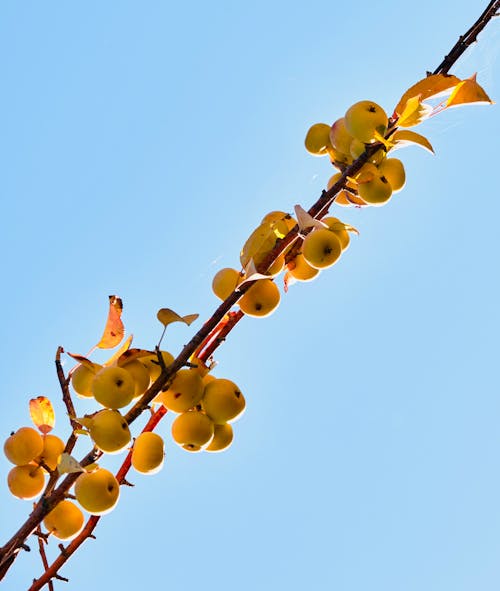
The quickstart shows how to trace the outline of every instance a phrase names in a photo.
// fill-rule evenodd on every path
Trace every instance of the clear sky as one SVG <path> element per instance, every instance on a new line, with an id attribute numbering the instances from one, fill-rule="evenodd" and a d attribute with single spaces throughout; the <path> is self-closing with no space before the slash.
<path id="1" fill-rule="evenodd" d="M 217 353 L 217 376 L 235 380 L 247 398 L 247 412 L 235 426 L 235 444 L 223 454 L 187 454 L 171 442 L 169 416 L 159 427 L 167 442 L 165 468 L 154 477 L 131 475 L 136 488 L 123 490 L 118 509 L 103 519 L 95 535 L 62 570 L 72 591 L 95 589 L 249 590 L 422 591 L 497 591 L 500 585 L 500 406 L 498 380 L 499 289 L 498 109 L 481 106 L 450 110 L 420 127 L 434 145 L 435 157 L 415 147 L 398 153 L 407 168 L 407 187 L 384 208 L 334 211 L 361 231 L 339 263 L 312 283 L 294 285 L 269 319 L 244 319 Z M 404 91 L 438 63 L 486 6 L 486 0 L 343 2 L 311 1 L 199 2 L 24 2 L 0 5 L 0 162 L 0 245 L 2 253 L 1 436 L 29 423 L 28 399 L 42 394 L 52 398 L 57 412 L 57 435 L 69 434 L 53 365 L 56 347 L 84 354 L 102 334 L 109 293 L 124 298 L 124 322 L 137 347 L 153 348 L 162 330 L 155 316 L 161 306 L 201 316 L 192 327 L 172 326 L 165 347 L 175 354 L 218 304 L 209 287 L 218 268 L 237 265 L 240 246 L 267 211 L 314 203 L 332 172 L 328 160 L 311 157 L 302 146 L 307 128 L 315 122 L 334 122 L 354 101 L 372 99 L 390 112 Z M 498 21 L 493 21 L 453 71 L 463 78 L 475 73 L 493 100 L 500 101 Z M 30 502 L 11 498 L 4 480 L 10 464 L 1 456 L 0 545 L 30 513 Z M 4 582 L 5 590 L 23 590 L 43 570 L 33 542 L 33 551 L 20 557 Z M 116 468 L 120 457 L 102 464 Z"/>

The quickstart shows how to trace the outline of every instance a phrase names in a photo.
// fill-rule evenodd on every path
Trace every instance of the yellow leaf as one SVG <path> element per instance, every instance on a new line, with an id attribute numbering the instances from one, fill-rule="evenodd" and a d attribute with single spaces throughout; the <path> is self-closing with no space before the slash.
<path id="1" fill-rule="evenodd" d="M 430 152 L 430 153 L 434 154 L 433 148 L 431 144 L 426 137 L 413 131 L 407 130 L 398 130 L 393 135 L 391 139 L 394 145 L 392 149 L 393 150 L 413 144 L 419 145 Z"/>
<path id="2" fill-rule="evenodd" d="M 113 365 L 118 358 L 125 352 L 128 350 L 131 344 L 133 339 L 133 335 L 129 335 L 122 345 L 120 347 L 103 365 L 105 366 L 109 366 Z"/>
<path id="3" fill-rule="evenodd" d="M 417 125 L 430 116 L 432 109 L 429 105 L 422 104 L 421 95 L 417 95 L 409 99 L 408 100 L 397 122 L 397 127 L 411 127 Z"/>
<path id="4" fill-rule="evenodd" d="M 66 474 L 73 473 L 86 472 L 85 471 L 77 460 L 68 453 L 62 453 L 57 467 L 60 474 Z"/>
<path id="5" fill-rule="evenodd" d="M 451 75 L 441 74 L 436 74 L 425 77 L 407 90 L 401 98 L 395 109 L 395 113 L 400 116 L 403 112 L 409 100 L 420 95 L 420 101 L 422 102 L 430 98 L 435 97 L 446 91 L 450 91 L 461 81 L 456 77 Z"/>
<path id="6" fill-rule="evenodd" d="M 363 207 L 367 205 L 359 196 L 355 194 L 350 191 L 344 189 L 337 194 L 335 198 L 335 204 L 345 207 Z"/>
<path id="7" fill-rule="evenodd" d="M 172 310 L 167 308 L 163 308 L 158 311 L 157 316 L 158 319 L 165 327 L 174 322 L 183 322 L 188 325 L 189 325 L 193 322 L 198 318 L 199 314 L 193 314 L 187 315 L 182 317 Z"/>
<path id="8" fill-rule="evenodd" d="M 53 407 L 49 399 L 43 396 L 38 396 L 38 397 L 30 400 L 29 405 L 30 415 L 33 422 L 40 432 L 47 434 L 52 430 L 55 424 L 55 415 Z"/>
<path id="9" fill-rule="evenodd" d="M 493 101 L 488 96 L 480 85 L 476 82 L 476 73 L 471 78 L 464 80 L 458 85 L 455 88 L 446 102 L 446 108 L 451 107 L 460 106 L 468 104 L 493 104 Z"/>
<path id="10" fill-rule="evenodd" d="M 91 361 L 87 358 L 81 355 L 77 354 L 73 354 L 68 352 L 67 354 L 74 359 L 80 364 L 84 366 L 88 369 L 92 371 L 94 371 L 94 365 L 92 361 Z M 76 369 L 76 365 L 72 370 Z"/>
<path id="11" fill-rule="evenodd" d="M 299 233 L 309 228 L 324 228 L 327 226 L 322 222 L 314 218 L 305 210 L 299 205 L 295 205 L 294 208 L 296 215 L 299 228 Z"/>
<path id="12" fill-rule="evenodd" d="M 151 355 L 155 353 L 154 351 L 145 350 L 136 348 L 130 349 L 122 353 L 116 360 L 117 366 L 123 366 L 132 361 L 147 356 Z"/>
<path id="13" fill-rule="evenodd" d="M 124 335 L 124 326 L 121 320 L 121 316 L 123 308 L 122 300 L 118 297 L 114 295 L 109 296 L 109 304 L 110 304 L 107 322 L 104 332 L 97 346 L 98 348 L 105 349 L 115 348 L 121 341 Z"/>

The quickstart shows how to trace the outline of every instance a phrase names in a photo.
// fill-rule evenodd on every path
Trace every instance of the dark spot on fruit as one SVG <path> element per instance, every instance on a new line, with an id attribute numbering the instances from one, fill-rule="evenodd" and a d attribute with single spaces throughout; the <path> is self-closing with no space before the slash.
<path id="1" fill-rule="evenodd" d="M 375 107 L 371 105 L 368 110 L 373 113 L 376 112 L 376 108 Z"/>
<path id="2" fill-rule="evenodd" d="M 113 492 L 114 488 L 114 484 L 110 483 L 107 487 L 107 489 L 109 492 Z"/>
<path id="3" fill-rule="evenodd" d="M 179 392 L 174 394 L 174 399 L 178 399 L 182 394 Z"/>
<path id="4" fill-rule="evenodd" d="M 235 395 L 238 399 L 241 395 L 241 392 L 239 391 L 235 391 Z"/>
<path id="5" fill-rule="evenodd" d="M 255 309 L 257 310 L 261 310 L 262 308 L 262 304 L 258 303 L 255 305 Z"/>
<path id="6" fill-rule="evenodd" d="M 123 381 L 121 378 L 116 381 L 116 385 L 119 387 L 123 385 Z"/>

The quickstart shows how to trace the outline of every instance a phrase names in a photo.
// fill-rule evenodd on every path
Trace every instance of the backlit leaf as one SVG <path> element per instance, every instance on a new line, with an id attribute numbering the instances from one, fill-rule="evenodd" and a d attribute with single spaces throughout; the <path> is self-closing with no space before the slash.
<path id="1" fill-rule="evenodd" d="M 151 351 L 142 349 L 134 348 L 135 349 L 130 349 L 122 353 L 116 360 L 117 366 L 123 366 L 132 361 L 144 357 L 154 354 L 154 351 Z"/>
<path id="2" fill-rule="evenodd" d="M 199 314 L 192 314 L 184 316 L 181 316 L 172 310 L 167 308 L 163 308 L 158 311 L 157 316 L 158 319 L 165 327 L 174 322 L 182 322 L 189 325 L 196 320 L 199 316 Z"/>
<path id="3" fill-rule="evenodd" d="M 471 78 L 464 80 L 458 85 L 454 89 L 450 96 L 446 102 L 446 108 L 460 106 L 468 104 L 493 104 L 493 101 L 489 97 L 481 86 L 476 82 L 476 73 Z"/>
<path id="4" fill-rule="evenodd" d="M 299 231 L 306 230 L 310 228 L 325 228 L 326 224 L 314 218 L 306 211 L 299 205 L 295 205 L 294 207 L 297 218 L 297 222 L 299 227 Z"/>
<path id="5" fill-rule="evenodd" d="M 65 474 L 74 473 L 85 472 L 85 470 L 76 459 L 69 454 L 65 452 L 61 454 L 61 456 L 57 468 L 60 474 Z"/>
<path id="6" fill-rule="evenodd" d="M 133 339 L 133 335 L 129 335 L 122 344 L 116 352 L 104 363 L 104 366 L 109 366 L 113 365 L 120 356 L 129 349 Z"/>
<path id="7" fill-rule="evenodd" d="M 335 203 L 343 207 L 362 207 L 367 206 L 366 202 L 362 200 L 359 196 L 347 190 L 342 190 L 336 195 L 335 199 Z"/>
<path id="8" fill-rule="evenodd" d="M 115 348 L 121 341 L 124 335 L 124 327 L 121 318 L 123 307 L 122 300 L 118 297 L 114 295 L 109 296 L 109 308 L 108 317 L 105 329 L 100 341 L 97 345 L 98 348 L 105 349 Z"/>
<path id="9" fill-rule="evenodd" d="M 94 371 L 94 365 L 92 361 L 91 361 L 87 358 L 81 355 L 77 354 L 73 354 L 68 352 L 67 354 L 74 359 L 80 364 L 84 366 L 88 369 L 92 371 Z M 72 370 L 76 369 L 76 365 Z"/>
<path id="10" fill-rule="evenodd" d="M 408 101 L 415 97 L 420 96 L 420 101 L 423 102 L 429 98 L 436 97 L 447 91 L 451 92 L 451 91 L 456 85 L 460 83 L 460 79 L 452 75 L 440 74 L 435 74 L 422 79 L 406 91 L 401 98 L 395 109 L 395 114 L 401 116 L 404 111 Z"/>
<path id="11" fill-rule="evenodd" d="M 409 99 L 408 100 L 397 122 L 397 127 L 411 127 L 417 125 L 430 116 L 432 109 L 429 105 L 422 104 L 421 95 L 417 95 Z"/>
<path id="12" fill-rule="evenodd" d="M 392 135 L 393 146 L 392 151 L 412 144 L 418 145 L 427 150 L 434 155 L 434 151 L 432 146 L 425 136 L 422 135 L 410 130 L 398 130 Z"/>
<path id="13" fill-rule="evenodd" d="M 38 397 L 30 400 L 29 405 L 30 415 L 34 425 L 38 428 L 41 433 L 46 434 L 52 430 L 55 424 L 55 415 L 53 407 L 49 399 L 43 396 L 38 396 Z"/>

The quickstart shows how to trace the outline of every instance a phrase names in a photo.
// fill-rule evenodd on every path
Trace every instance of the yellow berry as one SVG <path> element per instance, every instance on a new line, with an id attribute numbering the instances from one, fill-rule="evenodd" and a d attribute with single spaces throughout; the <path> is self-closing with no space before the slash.
<path id="1" fill-rule="evenodd" d="M 331 147 L 330 138 L 330 126 L 323 123 L 318 123 L 311 126 L 306 134 L 305 145 L 307 151 L 316 156 L 322 156 L 327 154 L 327 148 Z"/>
<path id="2" fill-rule="evenodd" d="M 82 364 L 76 367 L 76 368 L 71 375 L 71 383 L 73 388 L 79 397 L 86 398 L 93 398 L 92 387 L 92 383 L 97 373 L 102 369 L 101 365 L 94 363 L 93 362 L 91 368 Z"/>
<path id="3" fill-rule="evenodd" d="M 67 540 L 74 538 L 82 530 L 84 523 L 84 516 L 81 510 L 72 502 L 68 500 L 62 500 L 43 520 L 44 525 L 48 532 L 60 539 Z"/>
<path id="4" fill-rule="evenodd" d="M 249 316 L 258 317 L 264 317 L 269 315 L 278 307 L 280 300 L 280 294 L 279 289 L 275 283 L 269 279 L 261 279 L 256 281 L 240 299 L 238 304 L 243 312 Z"/>
<path id="5" fill-rule="evenodd" d="M 103 468 L 99 468 L 92 472 L 84 473 L 77 477 L 74 489 L 75 495 L 78 502 L 85 510 L 94 515 L 103 515 L 111 511 L 116 505 L 118 501 L 120 493 L 119 483 L 113 474 L 109 471 Z"/>
<path id="6" fill-rule="evenodd" d="M 227 423 L 222 424 L 214 424 L 214 436 L 212 440 L 209 445 L 205 449 L 205 451 L 212 452 L 217 452 L 222 451 L 228 448 L 231 444 L 233 440 L 233 430 L 231 425 Z"/>
<path id="7" fill-rule="evenodd" d="M 19 466 L 27 464 L 33 460 L 42 453 L 43 447 L 43 439 L 39 432 L 30 427 L 22 427 L 8 437 L 4 444 L 4 451 L 5 455 L 10 462 Z"/>
<path id="8" fill-rule="evenodd" d="M 134 469 L 143 474 L 155 474 L 162 468 L 164 460 L 164 443 L 162 438 L 158 434 L 151 432 L 143 432 L 136 438 L 132 453 L 131 461 Z"/>
<path id="9" fill-rule="evenodd" d="M 157 398 L 165 407 L 174 412 L 181 413 L 186 411 L 195 406 L 201 399 L 203 395 L 203 379 L 197 369 L 182 369 L 178 371 L 168 389 L 160 394 Z"/>
<path id="10" fill-rule="evenodd" d="M 206 385 L 202 401 L 203 408 L 207 415 L 217 424 L 221 424 L 235 420 L 241 415 L 245 408 L 245 398 L 236 384 L 230 380 L 221 378 L 211 381 Z"/>
<path id="11" fill-rule="evenodd" d="M 173 421 L 171 429 L 174 441 L 189 451 L 198 451 L 210 442 L 214 434 L 214 423 L 204 412 L 193 410 L 181 414 Z"/>
<path id="12" fill-rule="evenodd" d="M 110 366 L 102 369 L 97 373 L 92 383 L 92 391 L 96 401 L 108 408 L 117 409 L 126 406 L 131 402 L 135 395 L 135 383 L 131 373 L 122 367 L 114 366 Z"/>
<path id="13" fill-rule="evenodd" d="M 89 429 L 90 435 L 96 446 L 104 452 L 112 454 L 121 452 L 128 446 L 131 441 L 131 432 L 125 419 L 118 410 L 110 409 L 103 409 L 92 416 Z"/>
<path id="14" fill-rule="evenodd" d="M 43 470 L 37 466 L 31 465 L 23 465 L 19 466 L 16 466 L 10 470 L 7 477 L 8 487 L 10 491 L 15 497 L 28 500 L 37 497 L 43 490 L 45 482 Z"/>

